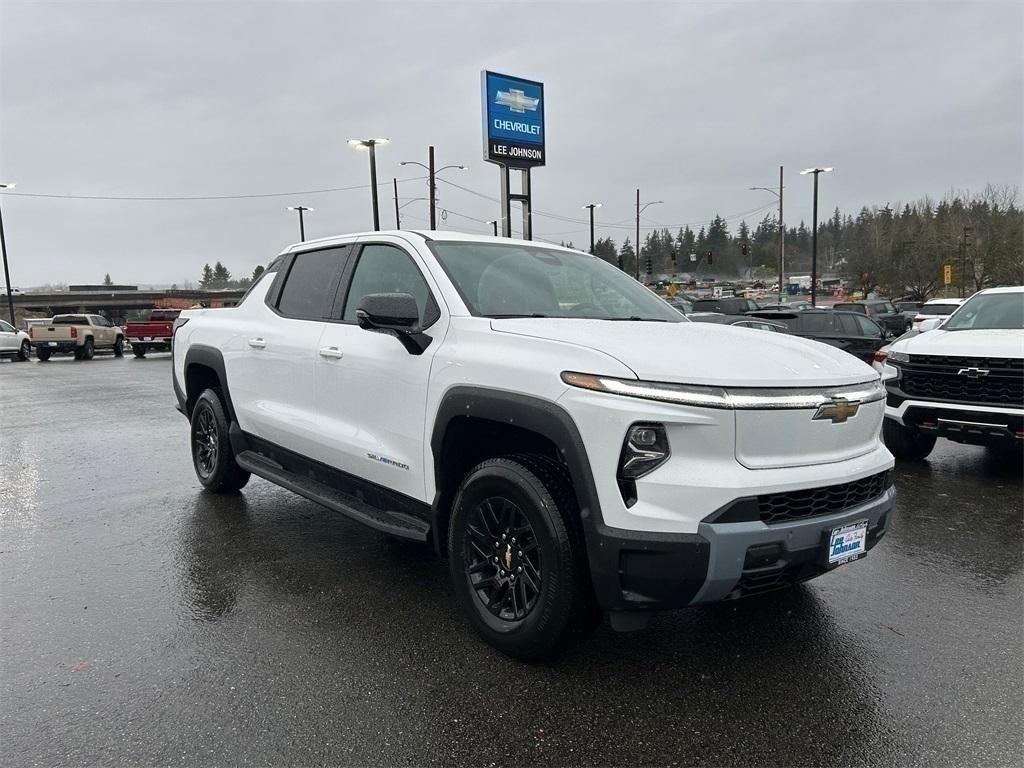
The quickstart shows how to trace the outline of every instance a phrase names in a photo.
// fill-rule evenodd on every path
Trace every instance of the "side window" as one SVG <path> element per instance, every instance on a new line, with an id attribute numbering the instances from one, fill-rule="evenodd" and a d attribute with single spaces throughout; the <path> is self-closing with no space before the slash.
<path id="1" fill-rule="evenodd" d="M 4 321 L 0 321 L 0 332 L 13 333 L 14 329 L 11 325 Z"/>
<path id="2" fill-rule="evenodd" d="M 833 326 L 832 322 L 833 318 L 829 313 L 804 313 L 800 315 L 799 320 L 800 332 L 817 333 L 827 333 L 833 330 Z"/>
<path id="3" fill-rule="evenodd" d="M 849 314 L 839 314 L 835 316 L 839 330 L 843 335 L 858 336 L 862 335 L 858 321 L 860 316 Z"/>
<path id="4" fill-rule="evenodd" d="M 880 335 L 881 331 L 878 325 L 865 317 L 859 316 L 853 318 L 857 321 L 860 328 L 858 335 L 864 336 L 877 337 Z"/>
<path id="5" fill-rule="evenodd" d="M 278 311 L 286 317 L 304 320 L 322 320 L 326 313 L 325 302 L 329 294 L 333 279 L 341 263 L 342 253 L 340 249 L 329 248 L 315 251 L 301 252 L 296 255 L 281 290 L 277 305 Z"/>
<path id="6" fill-rule="evenodd" d="M 356 322 L 356 313 L 360 300 L 366 295 L 378 293 L 407 293 L 415 297 L 419 313 L 421 327 L 426 328 L 439 318 L 439 310 L 420 271 L 409 255 L 397 247 L 379 244 L 370 244 L 363 247 L 352 275 L 347 293 L 343 315 L 343 321 L 351 323 Z"/>

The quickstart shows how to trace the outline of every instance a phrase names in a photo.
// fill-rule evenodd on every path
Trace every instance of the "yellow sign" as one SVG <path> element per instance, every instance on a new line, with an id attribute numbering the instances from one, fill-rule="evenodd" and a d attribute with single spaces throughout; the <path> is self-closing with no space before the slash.
<path id="1" fill-rule="evenodd" d="M 946 264 L 948 265 L 944 265 L 944 284 L 948 286 L 948 285 L 952 284 L 952 269 L 951 265 Z"/>
<path id="2" fill-rule="evenodd" d="M 678 287 L 675 283 L 670 283 L 666 291 L 667 295 L 671 298 L 676 296 L 678 292 Z"/>

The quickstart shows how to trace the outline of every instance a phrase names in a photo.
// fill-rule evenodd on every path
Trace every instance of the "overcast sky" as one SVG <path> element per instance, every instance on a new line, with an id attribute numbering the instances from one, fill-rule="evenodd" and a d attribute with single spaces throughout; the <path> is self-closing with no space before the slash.
<path id="1" fill-rule="evenodd" d="M 779 165 L 786 167 L 786 222 L 811 221 L 811 181 L 797 171 L 814 164 L 835 166 L 821 181 L 821 209 L 855 212 L 862 206 L 942 195 L 949 190 L 1021 183 L 1024 50 L 1022 3 L 637 3 L 343 3 L 45 3 L 0 2 L 0 181 L 17 181 L 17 193 L 128 196 L 241 195 L 367 185 L 368 157 L 346 146 L 348 137 L 388 136 L 393 143 L 377 152 L 380 181 L 420 175 L 398 161 L 425 160 L 427 144 L 436 145 L 439 164 L 463 163 L 471 169 L 444 176 L 486 196 L 498 196 L 499 169 L 482 161 L 479 70 L 486 68 L 545 82 L 548 165 L 532 173 L 535 210 L 583 222 L 585 202 L 600 202 L 598 233 L 621 241 L 629 231 L 599 223 L 629 223 L 637 185 L 644 200 L 664 200 L 646 211 L 644 226 L 707 222 L 716 213 L 731 217 L 773 203 L 773 196 L 747 187 L 776 185 Z M 46 282 L 98 282 L 108 271 L 116 282 L 163 283 L 197 281 L 202 263 L 220 260 L 239 277 L 298 239 L 297 221 L 286 205 L 308 204 L 307 238 L 370 228 L 369 189 L 338 192 L 236 200 L 178 201 L 100 201 L 3 195 L 2 204 L 13 283 L 25 287 Z M 440 185 L 446 228 L 485 232 L 499 205 L 462 190 Z M 534 235 L 586 245 L 587 226 L 537 214 Z M 426 203 L 412 202 L 403 225 L 425 227 Z M 382 225 L 394 226 L 391 187 L 381 190 Z M 400 183 L 400 199 L 426 196 L 424 180 Z"/>

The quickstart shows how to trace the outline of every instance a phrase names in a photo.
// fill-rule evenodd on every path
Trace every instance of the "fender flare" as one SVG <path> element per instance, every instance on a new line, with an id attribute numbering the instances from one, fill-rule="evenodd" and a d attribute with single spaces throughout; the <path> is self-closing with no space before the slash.
<path id="1" fill-rule="evenodd" d="M 179 400 L 185 409 L 186 416 L 190 416 L 191 409 L 188 407 L 200 393 L 187 393 L 189 368 L 194 365 L 201 365 L 212 369 L 217 375 L 229 421 L 233 423 L 237 422 L 232 402 L 224 364 L 223 356 L 220 350 L 210 346 L 197 344 L 190 346 L 186 352 L 183 371 L 186 391 L 179 394 L 176 390 Z M 174 384 L 177 391 L 178 384 L 175 378 Z"/>
<path id="2" fill-rule="evenodd" d="M 446 512 L 442 490 L 445 486 L 441 459 L 445 436 L 452 421 L 459 417 L 472 417 L 516 426 L 541 435 L 553 443 L 561 454 L 570 472 L 584 529 L 587 534 L 603 525 L 598 496 L 586 448 L 574 421 L 564 409 L 552 401 L 508 391 L 466 386 L 455 386 L 445 394 L 436 413 L 430 443 L 434 464 L 435 493 L 431 509 L 431 529 L 436 532 L 441 530 L 440 519 Z M 445 544 L 435 535 L 434 545 L 439 554 L 443 551 Z"/>

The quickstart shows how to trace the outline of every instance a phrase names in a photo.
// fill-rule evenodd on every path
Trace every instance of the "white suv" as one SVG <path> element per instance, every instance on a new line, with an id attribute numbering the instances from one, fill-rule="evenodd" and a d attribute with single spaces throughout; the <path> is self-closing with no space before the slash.
<path id="1" fill-rule="evenodd" d="M 194 466 L 202 486 L 213 492 L 237 492 L 253 473 L 383 532 L 432 545 L 449 559 L 453 590 L 477 630 L 494 646 L 525 659 L 547 655 L 589 631 L 605 609 L 618 629 L 641 627 L 651 611 L 756 594 L 803 581 L 862 556 L 885 534 L 893 506 L 892 457 L 879 440 L 885 396 L 875 371 L 845 352 L 813 341 L 690 321 L 614 266 L 577 251 L 529 242 L 438 232 L 399 231 L 362 234 L 302 243 L 279 255 L 236 308 L 184 311 L 175 325 L 172 378 L 180 410 L 190 419 Z"/>

